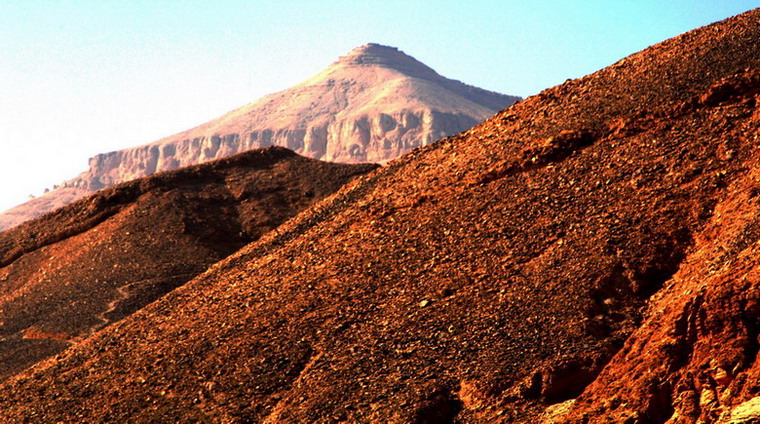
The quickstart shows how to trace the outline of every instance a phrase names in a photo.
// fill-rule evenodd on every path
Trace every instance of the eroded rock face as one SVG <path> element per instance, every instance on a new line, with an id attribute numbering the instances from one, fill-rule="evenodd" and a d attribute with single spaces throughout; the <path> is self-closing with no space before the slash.
<path id="1" fill-rule="evenodd" d="M 89 163 L 89 170 L 64 184 L 62 188 L 80 190 L 82 196 L 115 184 L 149 175 L 155 172 L 170 170 L 228 156 L 237 153 L 273 145 L 285 147 L 307 157 L 343 163 L 375 162 L 383 163 L 421 146 L 428 145 L 441 138 L 464 131 L 520 99 L 483 90 L 441 76 L 432 69 L 395 48 L 373 44 L 368 44 L 355 49 L 312 78 L 287 90 L 267 96 L 198 127 L 149 144 L 94 156 Z M 0 213 L 0 230 L 51 210 L 50 206 L 70 203 L 70 196 L 63 197 L 63 190 L 54 190 L 44 196 L 55 201 L 33 201 L 6 218 Z"/>
<path id="2" fill-rule="evenodd" d="M 237 133 L 224 136 L 197 137 L 160 145 L 149 145 L 97 155 L 89 161 L 89 172 L 69 182 L 67 186 L 93 191 L 126 181 L 162 171 L 170 170 L 250 150 L 274 145 L 287 147 L 309 157 L 347 163 L 372 162 L 384 162 L 399 156 L 417 147 L 428 145 L 439 139 L 471 127 L 479 121 L 468 115 L 431 111 L 411 112 L 403 111 L 393 114 L 380 113 L 374 117 L 364 116 L 355 120 L 332 122 L 309 126 L 305 129 L 257 130 L 243 135 Z"/>

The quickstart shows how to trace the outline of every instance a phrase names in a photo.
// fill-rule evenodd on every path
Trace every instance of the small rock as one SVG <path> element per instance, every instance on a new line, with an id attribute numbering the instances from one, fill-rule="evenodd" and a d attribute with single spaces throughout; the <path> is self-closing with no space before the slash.
<path id="1" fill-rule="evenodd" d="M 704 388 L 701 393 L 700 398 L 699 405 L 703 408 L 712 404 L 716 402 L 716 396 L 713 390 L 709 388 Z"/>
<path id="2" fill-rule="evenodd" d="M 732 380 L 732 378 L 730 374 L 724 369 L 720 367 L 715 370 L 714 379 L 718 384 L 724 386 L 729 384 Z"/>

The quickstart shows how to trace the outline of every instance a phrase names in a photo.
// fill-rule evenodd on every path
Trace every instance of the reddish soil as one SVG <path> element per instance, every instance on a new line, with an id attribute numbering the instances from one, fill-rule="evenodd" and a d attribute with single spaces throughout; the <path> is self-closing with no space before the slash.
<path id="1" fill-rule="evenodd" d="M 7 381 L 0 389 L 0 420 L 8 422 L 254 422 L 269 423 L 352 422 L 434 423 L 593 422 L 663 423 L 734 422 L 749 415 L 758 395 L 758 303 L 760 157 L 758 153 L 760 73 L 760 9 L 663 42 L 591 75 L 545 91 L 507 109 L 472 130 L 411 153 L 352 183 L 168 295 L 57 356 Z"/>
<path id="2" fill-rule="evenodd" d="M 321 199 L 355 177 L 374 169 L 374 165 L 346 166 L 305 159 L 284 148 L 268 148 L 203 165 L 161 174 L 112 188 L 41 218 L 0 234 L 0 334 L 0 378 L 4 378 L 87 337 L 92 333 L 130 314 L 206 270 L 208 266 L 232 253 Z"/>

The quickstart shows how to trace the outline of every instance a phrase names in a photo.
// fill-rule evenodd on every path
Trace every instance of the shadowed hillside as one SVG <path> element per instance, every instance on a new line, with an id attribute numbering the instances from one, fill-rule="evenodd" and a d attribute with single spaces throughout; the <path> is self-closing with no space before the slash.
<path id="1" fill-rule="evenodd" d="M 357 176 L 374 169 L 374 165 L 337 165 L 304 158 L 284 148 L 269 148 L 254 151 L 207 164 L 162 174 L 114 187 L 41 218 L 0 234 L 0 377 L 7 377 L 35 362 L 82 340 L 98 330 L 128 315 L 199 274 L 210 265 L 264 234 Z"/>

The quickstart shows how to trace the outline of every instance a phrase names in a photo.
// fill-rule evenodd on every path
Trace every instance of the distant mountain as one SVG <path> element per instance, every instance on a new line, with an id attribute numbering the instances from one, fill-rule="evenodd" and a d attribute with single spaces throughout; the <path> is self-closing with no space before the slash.
<path id="1" fill-rule="evenodd" d="M 375 169 L 376 165 L 334 164 L 301 157 L 282 147 L 271 147 L 247 152 L 212 162 L 158 174 L 109 188 L 45 216 L 0 233 L 0 380 L 87 338 L 90 334 L 128 315 L 203 272 L 212 264 L 261 236 L 358 176 Z"/>
<path id="2" fill-rule="evenodd" d="M 657 44 L 597 72 L 544 91 L 501 112 L 471 130 L 416 150 L 357 180 L 140 311 L 0 385 L 0 422 L 429 423 L 508 423 L 747 424 L 760 422 L 760 125 L 760 13 L 758 9 Z"/>
<path id="3" fill-rule="evenodd" d="M 72 203 L 77 200 L 94 193 L 90 190 L 67 185 L 66 187 L 59 187 L 39 197 L 34 198 L 22 204 L 0 213 L 0 231 L 16 226 L 30 219 L 34 218 Z"/>
<path id="4" fill-rule="evenodd" d="M 427 66 L 395 48 L 374 44 L 367 44 L 353 50 L 312 78 L 291 88 L 262 98 L 200 126 L 146 145 L 98 155 L 90 160 L 89 170 L 67 182 L 62 187 L 0 215 L 0 229 L 10 227 L 96 190 L 157 172 L 195 164 L 252 149 L 274 145 L 286 147 L 308 157 L 330 161 L 353 163 L 362 162 L 384 162 L 444 137 L 464 131 L 515 102 L 519 97 L 504 95 L 480 89 L 443 77 Z"/>

